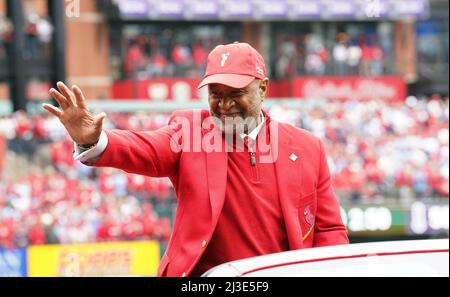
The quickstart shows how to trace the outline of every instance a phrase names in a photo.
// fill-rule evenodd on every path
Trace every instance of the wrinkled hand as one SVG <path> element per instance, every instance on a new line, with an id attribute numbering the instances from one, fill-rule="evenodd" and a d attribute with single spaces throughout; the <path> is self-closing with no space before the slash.
<path id="1" fill-rule="evenodd" d="M 103 112 L 95 116 L 93 116 L 87 108 L 84 96 L 80 88 L 74 85 L 70 90 L 63 82 L 58 82 L 57 86 L 59 91 L 53 88 L 49 91 L 50 95 L 58 102 L 59 108 L 49 104 L 44 104 L 43 108 L 57 117 L 65 127 L 74 142 L 80 145 L 93 145 L 97 143 L 100 137 L 102 131 L 103 119 L 107 116 Z"/>

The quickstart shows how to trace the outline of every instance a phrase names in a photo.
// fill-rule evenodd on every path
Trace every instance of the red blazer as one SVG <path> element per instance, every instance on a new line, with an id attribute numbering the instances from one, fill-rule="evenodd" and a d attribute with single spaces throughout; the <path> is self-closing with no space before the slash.
<path id="1" fill-rule="evenodd" d="M 158 276 L 184 276 L 190 273 L 202 255 L 215 229 L 225 198 L 227 170 L 227 154 L 224 150 L 212 152 L 186 150 L 189 145 L 192 149 L 196 144 L 192 142 L 195 137 L 203 139 L 210 133 L 220 133 L 213 125 L 202 128 L 202 120 L 210 115 L 208 110 L 176 111 L 169 120 L 169 125 L 153 132 L 107 131 L 108 145 L 100 160 L 93 165 L 119 168 L 128 172 L 155 177 L 170 177 L 176 191 L 178 203 L 173 230 L 167 250 L 162 258 L 158 271 Z M 346 228 L 342 223 L 339 205 L 331 185 L 330 175 L 322 143 L 314 136 L 308 132 L 290 125 L 271 121 L 270 117 L 265 113 L 272 143 L 277 143 L 278 158 L 275 163 L 276 174 L 281 206 L 285 223 L 290 250 L 348 243 Z M 180 148 L 181 143 L 185 148 L 177 152 L 174 147 Z M 299 157 L 296 161 L 290 160 L 293 154 Z M 180 125 L 183 120 L 188 127 Z M 274 129 L 279 130 L 275 135 Z"/>

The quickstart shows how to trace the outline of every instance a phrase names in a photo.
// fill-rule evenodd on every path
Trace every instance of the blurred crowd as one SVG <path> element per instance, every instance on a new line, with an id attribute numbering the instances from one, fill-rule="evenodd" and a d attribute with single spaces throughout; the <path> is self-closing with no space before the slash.
<path id="1" fill-rule="evenodd" d="M 48 243 L 73 243 L 97 241 L 155 239 L 166 245 L 169 236 L 176 203 L 176 197 L 168 179 L 156 179 L 128 174 L 118 170 L 106 168 L 90 168 L 72 160 L 73 146 L 58 120 L 48 115 L 31 116 L 19 112 L 11 115 L 0 117 L 0 133 L 6 140 L 7 156 L 0 184 L 0 247 L 9 247 Z M 305 101 L 295 108 L 280 104 L 274 105 L 268 110 L 272 117 L 309 130 L 324 141 L 334 186 L 341 201 L 360 203 L 372 203 L 376 201 L 410 201 L 414 199 L 449 199 L 449 99 L 436 96 L 426 100 L 408 96 L 404 104 L 391 104 L 384 101 Z M 104 126 L 108 129 L 156 130 L 166 124 L 171 113 L 109 113 Z"/>
<path id="2" fill-rule="evenodd" d="M 221 26 L 217 27 L 206 27 L 169 29 L 154 31 L 144 32 L 137 34 L 134 32 L 126 34 L 124 39 L 117 42 L 113 39 L 111 44 L 113 55 L 120 64 L 115 66 L 121 70 L 115 70 L 121 74 L 116 74 L 116 79 L 144 79 L 158 77 L 200 77 L 204 75 L 208 53 L 218 44 L 222 44 L 235 41 Z M 122 47 L 126 49 L 121 53 L 115 52 Z M 115 63 L 113 58 L 113 69 Z"/>
<path id="3" fill-rule="evenodd" d="M 153 239 L 161 242 L 162 248 L 166 245 L 169 238 L 176 198 L 168 179 L 155 179 L 131 174 L 108 168 L 91 168 L 73 160 L 73 144 L 66 135 L 64 129 L 56 118 L 46 115 L 42 115 L 31 117 L 20 111 L 8 117 L 0 117 L 0 133 L 6 140 L 8 155 L 11 159 L 6 161 L 4 171 L 0 180 L 0 246 L 9 248 L 48 243 L 75 243 L 108 241 Z M 110 114 L 106 127 L 113 128 L 144 130 L 154 130 L 165 124 L 168 117 L 163 115 L 138 114 L 134 115 L 126 114 Z"/>
<path id="4" fill-rule="evenodd" d="M 26 40 L 26 58 L 30 58 L 49 57 L 51 53 L 51 44 L 53 36 L 54 28 L 49 18 L 47 17 L 42 17 L 35 13 L 29 13 L 26 18 L 25 30 Z"/>
<path id="5" fill-rule="evenodd" d="M 331 75 L 346 76 L 351 75 L 376 76 L 391 73 L 392 69 L 387 59 L 385 50 L 378 41 L 375 34 L 362 34 L 357 37 L 350 37 L 345 33 L 339 33 L 332 42 L 324 40 L 321 35 L 309 33 L 296 35 L 282 34 L 278 36 L 273 55 L 273 67 L 274 77 L 278 79 L 286 79 L 301 75 Z M 155 77 L 201 77 L 205 71 L 205 65 L 209 51 L 213 49 L 214 45 L 228 42 L 224 36 L 219 36 L 193 39 L 185 41 L 164 43 L 150 35 L 141 34 L 129 39 L 123 59 L 121 79 L 145 79 Z"/>
<path id="6" fill-rule="evenodd" d="M 334 41 L 330 42 L 326 42 L 321 34 L 301 34 L 297 35 L 281 34 L 278 37 L 275 62 L 275 74 L 277 78 L 283 79 L 305 74 L 310 75 L 337 75 L 341 76 L 348 75 L 376 76 L 388 73 L 386 66 L 385 51 L 378 41 L 376 35 L 372 34 L 362 34 L 357 37 L 351 37 L 346 33 L 342 32 L 337 35 Z"/>
<path id="7" fill-rule="evenodd" d="M 384 101 L 357 101 L 349 100 L 332 102 L 328 100 L 307 102 L 298 110 L 276 106 L 270 111 L 273 117 L 307 129 L 324 141 L 334 185 L 341 199 L 347 198 L 354 202 L 372 202 L 391 198 L 405 200 L 449 197 L 449 99 L 435 96 L 428 100 L 419 100 L 415 97 L 408 97 L 405 104 L 388 104 Z"/>
<path id="8" fill-rule="evenodd" d="M 204 46 L 201 41 L 196 41 L 192 46 L 180 43 L 176 43 L 171 50 L 166 52 L 157 48 L 153 50 L 150 42 L 146 41 L 147 38 L 143 37 L 131 40 L 125 56 L 123 68 L 126 78 L 135 78 L 143 79 L 153 77 L 199 77 L 203 75 L 205 62 L 211 46 Z"/>
<path id="9" fill-rule="evenodd" d="M 240 31 L 232 26 L 227 29 L 222 26 L 198 26 L 169 28 L 153 27 L 149 25 L 140 27 L 126 26 L 120 31 L 111 33 L 111 66 L 115 80 L 131 79 L 138 80 L 159 77 L 199 77 L 203 76 L 208 53 L 218 44 L 223 44 L 239 40 Z M 271 46 L 269 56 L 273 77 L 280 79 L 286 79 L 301 75 L 337 75 L 342 76 L 353 75 L 374 76 L 393 73 L 393 65 L 390 61 L 393 55 L 392 42 L 388 37 L 381 38 L 374 32 L 362 32 L 350 34 L 342 31 L 324 38 L 324 34 L 314 33 L 310 32 L 287 33 L 281 32 L 276 33 L 276 42 Z M 49 56 L 54 28 L 49 19 L 35 14 L 29 14 L 26 18 L 25 28 L 26 36 L 25 44 L 27 57 Z M 11 22 L 5 17 L 0 17 L 0 58 L 5 55 L 6 44 L 11 41 L 13 29 Z M 124 38 L 116 38 L 115 34 Z"/>
<path id="10" fill-rule="evenodd" d="M 8 18 L 4 16 L 0 16 L 0 59 L 2 58 L 6 58 L 7 52 L 7 45 L 8 47 L 10 43 L 11 44 L 13 36 L 13 26 L 11 22 Z"/>
<path id="11" fill-rule="evenodd" d="M 51 56 L 51 44 L 53 36 L 54 28 L 49 18 L 44 16 L 40 16 L 35 13 L 30 13 L 26 15 L 24 28 L 25 36 L 25 45 L 24 58 L 29 59 L 47 57 Z M 13 41 L 14 26 L 10 19 L 5 16 L 0 16 L 0 58 L 7 58 L 7 48 Z"/>

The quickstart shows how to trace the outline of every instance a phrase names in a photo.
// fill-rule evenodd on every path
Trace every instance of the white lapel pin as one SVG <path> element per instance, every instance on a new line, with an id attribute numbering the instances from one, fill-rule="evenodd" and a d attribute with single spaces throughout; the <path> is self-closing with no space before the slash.
<path id="1" fill-rule="evenodd" d="M 298 159 L 298 156 L 294 154 L 293 154 L 289 157 L 290 159 L 291 160 L 294 162 Z"/>

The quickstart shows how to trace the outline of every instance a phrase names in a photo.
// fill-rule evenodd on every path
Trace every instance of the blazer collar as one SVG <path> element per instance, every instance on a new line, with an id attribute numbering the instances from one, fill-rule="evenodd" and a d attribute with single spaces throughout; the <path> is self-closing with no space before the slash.
<path id="1" fill-rule="evenodd" d="M 298 199 L 300 195 L 301 184 L 302 178 L 301 174 L 302 162 L 302 157 L 300 148 L 294 145 L 291 135 L 289 134 L 284 125 L 272 120 L 264 110 L 263 112 L 266 122 L 269 127 L 268 131 L 270 134 L 271 150 L 276 176 L 276 180 L 280 202 L 287 232 L 289 244 L 291 249 L 301 248 L 301 234 L 296 234 L 291 230 L 300 230 L 298 218 Z M 228 160 L 225 148 L 225 142 L 223 142 L 222 150 L 206 153 L 206 162 L 209 194 L 212 218 L 212 224 L 216 224 L 222 209 L 224 203 L 226 191 L 227 173 Z M 218 129 L 211 133 L 221 133 Z M 205 129 L 204 133 L 213 129 Z"/>

